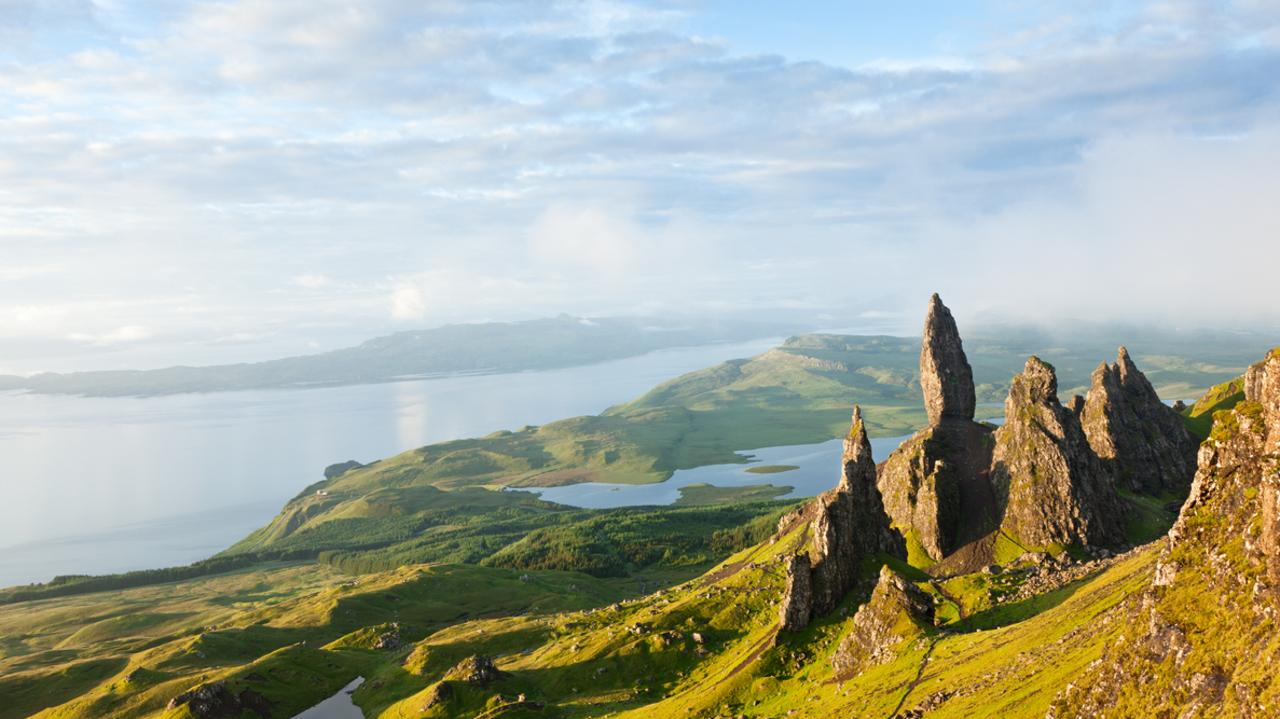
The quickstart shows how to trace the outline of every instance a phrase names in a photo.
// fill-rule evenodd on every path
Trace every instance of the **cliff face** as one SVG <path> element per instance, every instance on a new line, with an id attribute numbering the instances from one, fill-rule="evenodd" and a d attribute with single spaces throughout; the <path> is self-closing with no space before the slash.
<path id="1" fill-rule="evenodd" d="M 1175 411 L 1161 402 L 1148 380 L 1135 366 L 1123 345 L 1114 364 L 1103 363 L 1092 373 L 1091 389 L 1080 413 L 1083 429 L 1093 450 L 1119 485 L 1135 491 L 1156 495 L 1167 491 L 1185 492 L 1195 471 L 1197 443 Z"/>
<path id="2" fill-rule="evenodd" d="M 896 525 L 914 533 L 921 546 L 935 559 L 944 557 L 965 544 L 977 540 L 994 529 L 997 524 L 993 497 L 988 476 L 992 448 L 990 428 L 973 422 L 950 420 L 922 430 L 905 442 L 888 457 L 880 469 L 880 484 L 888 513 Z"/>
<path id="3" fill-rule="evenodd" d="M 1128 625 L 1134 627 L 1076 682 L 1057 697 L 1051 716 L 1152 716 L 1274 717 L 1280 702 L 1280 688 L 1274 679 L 1274 668 L 1280 665 L 1280 643 L 1276 640 L 1280 610 L 1280 394 L 1280 348 L 1246 373 L 1246 399 L 1230 410 L 1217 413 L 1211 435 L 1201 447 L 1191 493 L 1167 539 L 1148 587 L 1119 609 Z"/>
<path id="4" fill-rule="evenodd" d="M 1022 373 L 1014 377 L 1006 403 L 1004 424 L 995 432 L 992 477 L 995 494 L 1003 516 L 1001 529 L 1020 542 L 1038 547 L 1074 544 L 1093 545 L 1119 542 L 1123 539 L 1120 502 L 1110 478 L 1089 445 L 1077 415 L 1059 404 L 1055 368 L 1033 356 L 1027 362 Z"/>

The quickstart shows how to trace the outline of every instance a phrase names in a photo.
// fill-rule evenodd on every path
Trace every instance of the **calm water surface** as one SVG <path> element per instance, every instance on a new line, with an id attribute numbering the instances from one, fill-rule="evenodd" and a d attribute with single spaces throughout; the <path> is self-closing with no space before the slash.
<path id="1" fill-rule="evenodd" d="M 633 358 L 561 370 L 441 378 L 359 386 L 178 395 L 152 398 L 89 398 L 10 393 L 0 394 L 0 586 L 47 580 L 58 574 L 113 572 L 189 563 L 225 548 L 271 518 L 284 502 L 321 477 L 324 466 L 349 459 L 369 461 L 427 444 L 595 412 L 636 397 L 666 379 L 728 359 L 755 355 L 779 343 L 774 337 L 750 342 L 664 350 Z"/>
<path id="2" fill-rule="evenodd" d="M 680 499 L 680 487 L 698 484 L 732 487 L 769 484 L 793 487 L 783 498 L 796 498 L 813 496 L 836 486 L 841 474 L 840 458 L 843 450 L 843 439 L 835 439 L 817 444 L 771 447 L 744 452 L 751 459 L 750 463 L 713 465 L 676 471 L 670 479 L 662 483 L 637 485 L 586 483 L 533 490 L 510 490 L 536 492 L 542 499 L 574 506 L 590 508 L 606 508 L 622 506 L 670 504 Z M 907 436 L 871 439 L 873 455 L 879 462 L 896 448 Z M 795 470 L 769 474 L 750 473 L 747 468 L 762 465 L 795 465 Z"/>
<path id="3" fill-rule="evenodd" d="M 352 701 L 351 695 L 364 681 L 364 677 L 358 677 L 336 694 L 320 703 L 296 715 L 293 719 L 363 719 L 363 713 Z"/>

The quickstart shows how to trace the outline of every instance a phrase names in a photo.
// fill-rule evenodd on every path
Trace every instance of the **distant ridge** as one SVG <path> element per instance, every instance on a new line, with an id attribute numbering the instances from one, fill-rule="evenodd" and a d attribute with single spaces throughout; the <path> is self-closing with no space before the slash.
<path id="1" fill-rule="evenodd" d="M 151 396 L 181 393 L 373 383 L 444 374 L 489 373 L 560 368 L 634 356 L 658 349 L 778 336 L 796 328 L 782 322 L 628 317 L 585 318 L 562 315 L 550 318 L 523 321 L 447 325 L 431 329 L 400 332 L 371 339 L 354 347 L 260 362 L 204 366 L 179 366 L 148 370 L 116 370 L 63 373 L 42 373 L 28 377 L 0 375 L 0 390 L 23 389 L 38 393 L 95 396 Z"/>

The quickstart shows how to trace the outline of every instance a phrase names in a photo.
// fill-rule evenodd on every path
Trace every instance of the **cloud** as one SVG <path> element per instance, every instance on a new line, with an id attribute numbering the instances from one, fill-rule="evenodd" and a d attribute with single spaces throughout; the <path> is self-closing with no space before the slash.
<path id="1" fill-rule="evenodd" d="M 972 48 L 933 47 L 848 68 L 797 56 L 734 54 L 731 39 L 709 39 L 687 29 L 700 6 L 681 2 L 343 2 L 91 3 L 0 3 L 0 334 L 9 364 L 35 370 L 60 357 L 34 341 L 108 337 L 120 327 L 150 327 L 151 336 L 123 344 L 180 361 L 248 358 L 337 343 L 410 325 L 559 313 L 728 312 L 786 306 L 830 314 L 912 310 L 919 294 L 950 285 L 991 310 L 1021 311 L 1024 273 L 1064 279 L 1039 289 L 1045 312 L 1074 313 L 1127 283 L 1142 289 L 1132 306 L 1153 315 L 1196 301 L 1198 314 L 1235 313 L 1254 299 L 1244 282 L 1220 293 L 1190 295 L 1180 288 L 1206 245 L 1268 259 L 1266 191 L 1277 154 L 1271 126 L 1280 100 L 1280 13 L 1263 1 L 1043 4 L 1018 12 Z M 260 343 L 216 343 L 222 337 L 261 337 Z M 1146 267 L 1140 281 L 1114 268 Z"/>
<path id="2" fill-rule="evenodd" d="M 108 346 L 129 343 L 135 343 L 152 338 L 152 333 L 148 328 L 135 325 L 128 325 L 116 328 L 108 332 L 96 335 L 83 333 L 70 333 L 67 338 L 75 342 L 102 346 Z"/>
<path id="3" fill-rule="evenodd" d="M 296 286 L 308 289 L 317 289 L 325 287 L 332 284 L 332 280 L 326 275 L 322 274 L 308 274 L 294 276 L 290 282 Z"/>

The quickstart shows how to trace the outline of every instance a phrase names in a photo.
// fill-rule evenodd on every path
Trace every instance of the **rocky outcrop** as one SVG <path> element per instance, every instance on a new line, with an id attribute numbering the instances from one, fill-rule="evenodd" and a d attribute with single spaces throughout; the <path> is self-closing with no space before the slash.
<path id="1" fill-rule="evenodd" d="M 323 473 L 326 480 L 331 480 L 340 477 L 348 472 L 366 466 L 361 463 L 354 460 L 349 460 L 344 462 L 329 465 L 325 468 Z"/>
<path id="2" fill-rule="evenodd" d="M 881 570 L 877 583 L 868 602 L 859 608 L 852 621 L 850 631 L 841 641 L 832 661 L 838 679 L 848 678 L 868 668 L 885 662 L 895 657 L 899 646 L 904 642 L 921 637 L 933 626 L 933 603 L 929 595 L 885 566 Z"/>
<path id="3" fill-rule="evenodd" d="M 1091 447 L 1118 485 L 1139 492 L 1157 495 L 1167 491 L 1186 492 L 1195 470 L 1197 443 L 1176 412 L 1162 402 L 1145 376 L 1134 364 L 1126 349 L 1121 346 L 1115 364 L 1102 363 L 1092 374 L 1091 385 L 1081 416 L 1082 425 Z"/>
<path id="4" fill-rule="evenodd" d="M 820 616 L 831 612 L 856 584 L 862 560 L 879 552 L 899 557 L 906 557 L 903 538 L 891 528 L 876 482 L 876 469 L 860 408 L 854 407 L 850 430 L 844 442 L 841 477 L 837 486 L 816 498 L 805 510 L 804 515 L 808 518 L 810 541 L 807 554 L 788 559 L 786 592 L 779 612 L 782 630 L 795 631 L 807 625 L 811 616 Z"/>
<path id="5" fill-rule="evenodd" d="M 854 406 L 850 431 L 844 442 L 841 479 L 837 487 L 818 497 L 811 526 L 812 542 L 810 556 L 812 568 L 813 613 L 820 615 L 831 611 L 855 584 L 860 559 L 881 552 L 895 556 L 906 556 L 902 537 L 891 529 L 876 482 L 876 469 L 860 409 Z"/>
<path id="6" fill-rule="evenodd" d="M 190 714 L 201 719 L 228 719 L 234 717 L 240 717 L 247 712 L 252 712 L 263 718 L 271 717 L 270 701 L 253 690 L 245 690 L 237 694 L 231 691 L 222 680 L 199 686 L 173 697 L 167 704 L 167 708 L 171 710 L 185 706 Z"/>
<path id="7" fill-rule="evenodd" d="M 941 559 L 964 545 L 977 540 L 994 529 L 997 523 L 989 478 L 991 451 L 990 428 L 973 422 L 953 420 L 923 429 L 890 454 L 879 470 L 879 486 L 884 498 L 886 512 L 896 526 L 910 532 L 932 558 Z"/>
<path id="8" fill-rule="evenodd" d="M 1134 631 L 1122 633 L 1101 658 L 1056 697 L 1049 715 L 1059 718 L 1108 715 L 1112 707 L 1142 707 L 1145 716 L 1196 717 L 1275 717 L 1276 685 L 1271 667 L 1280 666 L 1280 646 L 1274 641 L 1274 625 L 1280 613 L 1280 527 L 1276 504 L 1280 489 L 1280 352 L 1274 351 L 1246 373 L 1246 397 L 1231 410 L 1216 413 L 1212 431 L 1198 452 L 1198 465 L 1189 496 L 1165 542 L 1147 588 L 1118 609 L 1122 621 Z"/>
<path id="9" fill-rule="evenodd" d="M 920 380 L 930 425 L 935 425 L 946 419 L 973 420 L 975 408 L 975 388 L 971 369 L 964 352 L 958 329 L 950 311 L 935 293 L 930 300 L 925 323 L 920 361 Z"/>
<path id="10" fill-rule="evenodd" d="M 497 668 L 492 658 L 484 655 L 474 655 L 465 659 L 451 669 L 445 675 L 445 679 L 459 681 L 463 681 L 476 686 L 484 686 L 490 683 L 507 677 L 508 675 Z"/>
<path id="11" fill-rule="evenodd" d="M 808 626 L 812 612 L 811 570 L 809 557 L 805 555 L 791 555 L 785 559 L 786 586 L 779 612 L 780 630 L 790 632 L 800 631 Z"/>
<path id="12" fill-rule="evenodd" d="M 1119 498 L 1111 481 L 1091 449 L 1077 416 L 1058 401 L 1056 375 L 1053 367 L 1034 356 L 1028 360 L 1022 373 L 1013 378 L 1005 409 L 1005 423 L 996 432 L 991 479 L 1002 518 L 1002 531 L 1028 546 L 1109 544 L 1122 541 Z"/>
<path id="13" fill-rule="evenodd" d="M 931 298 L 926 319 L 920 362 L 921 384 L 929 425 L 898 447 L 879 468 L 877 483 L 892 524 L 905 533 L 911 533 L 928 554 L 937 560 L 992 531 L 996 524 L 988 474 L 990 455 L 989 428 L 973 422 L 975 398 L 972 374 L 953 316 L 936 294 Z"/>

